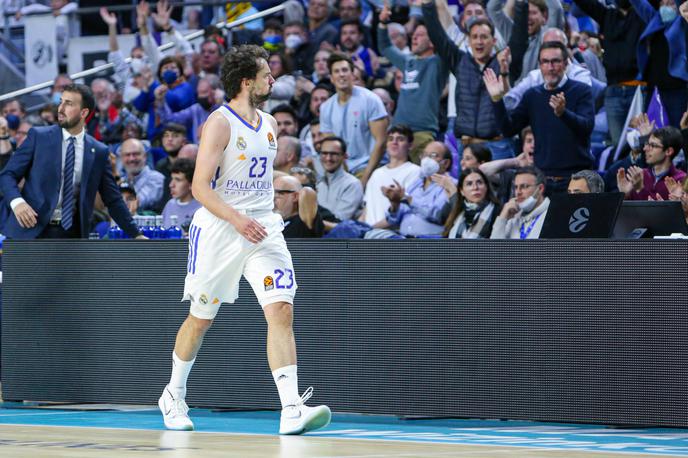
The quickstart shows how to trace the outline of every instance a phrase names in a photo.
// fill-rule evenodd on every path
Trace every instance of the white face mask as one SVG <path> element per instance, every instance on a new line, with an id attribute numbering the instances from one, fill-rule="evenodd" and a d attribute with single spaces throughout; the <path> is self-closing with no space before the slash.
<path id="1" fill-rule="evenodd" d="M 421 177 L 425 178 L 429 177 L 438 172 L 440 167 L 438 162 L 433 159 L 428 157 L 424 157 L 421 161 Z"/>
<path id="2" fill-rule="evenodd" d="M 290 49 L 294 49 L 296 48 L 303 43 L 303 40 L 301 36 L 297 34 L 291 34 L 286 36 L 285 41 L 285 46 Z"/>
<path id="3" fill-rule="evenodd" d="M 529 213 L 535 208 L 537 201 L 537 200 L 534 196 L 530 196 L 522 202 L 518 204 L 518 205 L 524 215 L 525 214 Z"/>
<path id="4" fill-rule="evenodd" d="M 640 148 L 640 135 L 639 131 L 634 129 L 626 133 L 626 138 L 627 142 L 632 149 L 636 150 Z"/>
<path id="5" fill-rule="evenodd" d="M 145 58 L 132 58 L 130 62 L 130 64 L 131 70 L 133 74 L 140 74 L 144 68 L 148 65 L 148 60 Z"/>

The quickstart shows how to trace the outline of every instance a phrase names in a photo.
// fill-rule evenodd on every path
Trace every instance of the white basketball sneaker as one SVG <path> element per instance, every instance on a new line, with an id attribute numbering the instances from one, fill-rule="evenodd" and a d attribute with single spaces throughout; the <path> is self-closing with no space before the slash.
<path id="1" fill-rule="evenodd" d="M 175 399 L 167 386 L 166 386 L 162 396 L 159 398 L 158 405 L 163 415 L 165 427 L 171 430 L 193 430 L 194 426 L 188 415 L 189 408 L 183 399 Z"/>
<path id="2" fill-rule="evenodd" d="M 309 407 L 303 404 L 312 396 L 313 388 L 309 387 L 304 393 L 297 404 L 293 406 L 288 406 L 282 409 L 281 416 L 279 433 L 285 435 L 296 435 L 301 434 L 327 426 L 330 422 L 331 418 L 331 412 L 328 406 L 322 405 L 315 407 Z"/>

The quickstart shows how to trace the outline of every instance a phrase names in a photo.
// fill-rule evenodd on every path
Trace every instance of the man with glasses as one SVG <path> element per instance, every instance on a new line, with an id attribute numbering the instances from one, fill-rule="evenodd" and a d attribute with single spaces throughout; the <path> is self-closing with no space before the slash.
<path id="1" fill-rule="evenodd" d="M 593 160 L 590 150 L 590 138 L 594 124 L 594 111 L 591 88 L 587 85 L 570 79 L 566 76 L 568 50 L 561 42 L 545 42 L 540 49 L 539 60 L 544 84 L 529 89 L 512 112 L 507 112 L 503 99 L 505 94 L 503 78 L 497 76 L 490 68 L 485 71 L 484 80 L 493 102 L 504 136 L 513 136 L 529 124 L 532 128 L 535 139 L 534 164 L 546 175 L 547 192 L 565 192 L 571 175 L 580 170 L 593 168 Z"/>
<path id="2" fill-rule="evenodd" d="M 500 215 L 496 218 L 490 239 L 538 239 L 551 201 L 544 195 L 545 189 L 545 175 L 535 167 L 529 166 L 518 169 L 514 178 L 513 193 L 513 198 L 503 206 Z"/>
<path id="3" fill-rule="evenodd" d="M 280 176 L 274 180 L 274 210 L 281 215 L 284 221 L 284 229 L 282 233 L 285 238 L 315 238 L 322 237 L 324 233 L 324 223 L 318 209 L 317 196 L 315 190 L 302 186 L 299 180 L 292 176 Z"/>
<path id="4" fill-rule="evenodd" d="M 620 168 L 616 174 L 619 191 L 624 192 L 626 200 L 646 200 L 650 198 L 668 200 L 670 193 L 667 187 L 667 183 L 682 183 L 686 178 L 686 173 L 676 168 L 673 163 L 673 159 L 682 147 L 682 134 L 678 129 L 672 126 L 668 126 L 655 130 L 650 136 L 648 142 L 644 145 L 644 150 L 647 167 L 643 168 L 632 166 L 627 169 Z"/>
<path id="5" fill-rule="evenodd" d="M 363 188 L 359 180 L 345 170 L 343 165 L 348 156 L 346 152 L 346 144 L 344 140 L 338 137 L 327 137 L 321 143 L 320 160 L 325 170 L 325 175 L 317 182 L 317 203 L 331 212 L 338 221 L 335 222 L 353 218 L 354 214 L 361 204 L 363 197 Z"/>

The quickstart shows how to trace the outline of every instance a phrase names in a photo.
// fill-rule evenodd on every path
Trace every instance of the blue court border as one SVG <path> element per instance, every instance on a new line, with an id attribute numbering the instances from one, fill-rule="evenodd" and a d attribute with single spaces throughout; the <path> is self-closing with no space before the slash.
<path id="1" fill-rule="evenodd" d="M 617 453 L 621 456 L 640 453 L 659 456 L 675 456 L 688 457 L 688 429 L 650 428 L 617 429 L 596 425 L 546 423 L 522 421 L 438 419 L 407 420 L 389 416 L 372 416 L 348 414 L 334 414 L 332 423 L 325 429 L 309 433 L 308 436 L 353 439 L 470 445 L 481 445 L 596 452 Z M 21 425 L 149 430 L 165 430 L 158 408 L 131 411 L 101 410 L 48 409 L 17 403 L 4 403 L 0 408 L 0 425 Z M 277 435 L 280 414 L 275 411 L 254 411 L 226 412 L 203 409 L 192 409 L 190 413 L 198 433 Z"/>

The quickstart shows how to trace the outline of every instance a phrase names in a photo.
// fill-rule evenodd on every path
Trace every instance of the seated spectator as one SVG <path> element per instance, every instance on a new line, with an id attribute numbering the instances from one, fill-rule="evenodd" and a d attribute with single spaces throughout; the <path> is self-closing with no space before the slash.
<path id="1" fill-rule="evenodd" d="M 318 238 L 324 235 L 324 224 L 318 210 L 316 191 L 311 188 L 303 187 L 297 178 L 287 175 L 274 178 L 274 195 L 275 211 L 281 215 L 284 221 L 284 227 L 283 234 L 285 238 Z"/>
<path id="2" fill-rule="evenodd" d="M 409 154 L 412 144 L 413 134 L 410 128 L 402 125 L 391 127 L 387 135 L 387 154 L 389 158 L 389 163 L 375 170 L 365 188 L 364 199 L 364 209 L 358 219 L 372 227 L 385 228 L 389 225 L 386 220 L 386 212 L 390 205 L 390 201 L 382 191 L 386 187 L 398 184 L 407 189 L 419 177 L 420 167 L 409 161 Z"/>
<path id="3" fill-rule="evenodd" d="M 120 96 L 116 91 L 115 87 L 110 81 L 103 78 L 96 78 L 91 83 L 91 87 L 96 103 L 96 109 L 93 116 L 89 120 L 86 127 L 88 132 L 97 139 L 107 144 L 117 143 L 122 133 L 124 126 L 132 122 L 140 122 L 125 106 L 117 107 L 113 101 Z"/>
<path id="4" fill-rule="evenodd" d="M 367 89 L 355 86 L 353 77 L 354 65 L 350 58 L 340 53 L 333 53 L 328 60 L 328 64 L 337 93 L 323 103 L 320 109 L 321 132 L 328 135 L 337 136 L 348 140 L 348 155 L 347 166 L 350 172 L 360 178 L 364 187 L 372 173 L 377 167 L 384 153 L 385 139 L 385 133 L 387 129 L 387 114 L 380 98 Z"/>
<path id="5" fill-rule="evenodd" d="M 600 174 L 595 171 L 589 170 L 582 170 L 572 175 L 568 185 L 568 194 L 600 193 L 604 192 L 604 182 Z"/>
<path id="6" fill-rule="evenodd" d="M 290 169 L 289 175 L 294 177 L 298 179 L 302 186 L 311 188 L 312 189 L 316 189 L 316 184 L 317 182 L 315 174 L 313 170 L 307 167 L 295 166 Z"/>
<path id="7" fill-rule="evenodd" d="M 180 150 L 177 157 L 179 159 L 192 159 L 195 163 L 198 153 L 198 144 L 192 144 L 188 143 L 183 146 Z"/>
<path id="8" fill-rule="evenodd" d="M 155 166 L 155 170 L 163 174 L 165 178 L 163 185 L 163 195 L 159 202 L 159 207 L 155 210 L 161 210 L 170 197 L 171 170 L 177 160 L 178 154 L 183 145 L 187 143 L 187 129 L 182 125 L 174 123 L 169 123 L 164 127 L 162 135 L 162 152 L 163 158 L 156 161 Z M 152 156 L 156 150 L 159 152 L 160 148 L 153 148 L 147 153 Z"/>
<path id="9" fill-rule="evenodd" d="M 191 189 L 195 165 L 193 161 L 188 159 L 179 159 L 171 166 L 171 180 L 169 184 L 171 199 L 166 203 L 162 212 L 163 220 L 163 226 L 167 228 L 172 225 L 172 216 L 175 216 L 179 226 L 187 233 L 194 214 L 202 205 L 193 198 Z"/>
<path id="10" fill-rule="evenodd" d="M 298 119 L 294 110 L 288 105 L 280 104 L 270 112 L 277 122 L 278 128 L 277 134 L 278 138 L 284 135 L 295 137 L 298 137 Z"/>
<path id="11" fill-rule="evenodd" d="M 444 187 L 433 180 L 434 174 L 445 175 L 451 164 L 451 154 L 448 148 L 441 142 L 434 141 L 425 146 L 421 159 L 421 166 L 420 177 L 406 189 L 398 183 L 383 188 L 383 192 L 390 201 L 390 206 L 386 216 L 387 221 L 391 227 L 396 228 L 400 234 L 407 237 L 432 236 L 440 236 L 444 231 L 442 215 L 442 211 L 448 200 Z"/>
<path id="12" fill-rule="evenodd" d="M 363 199 L 363 188 L 359 180 L 344 169 L 344 162 L 347 157 L 346 144 L 343 139 L 336 137 L 327 137 L 321 142 L 320 153 L 320 159 L 326 174 L 317 182 L 317 198 L 318 204 L 326 209 L 334 215 L 336 222 L 353 218 Z"/>
<path id="13" fill-rule="evenodd" d="M 490 238 L 495 219 L 499 213 L 500 203 L 494 193 L 485 174 L 479 168 L 464 168 L 458 180 L 458 192 L 451 197 L 453 207 L 446 221 L 443 235 L 449 238 L 480 239 Z"/>
<path id="14" fill-rule="evenodd" d="M 278 137 L 277 144 L 277 152 L 274 161 L 273 166 L 276 171 L 280 171 L 288 174 L 291 168 L 298 165 L 301 158 L 301 145 L 298 139 L 292 136 L 282 135 L 284 136 Z"/>
<path id="15" fill-rule="evenodd" d="M 147 154 L 143 144 L 139 139 L 128 139 L 121 145 L 120 155 L 125 173 L 124 180 L 135 188 L 138 199 L 138 207 L 142 210 L 153 210 L 162 198 L 163 192 L 163 186 L 165 179 L 164 175 L 152 169 L 146 164 L 147 158 Z"/>
<path id="16" fill-rule="evenodd" d="M 333 90 L 330 85 L 320 84 L 313 87 L 312 92 L 303 98 L 302 106 L 299 107 L 298 115 L 300 124 L 304 126 L 299 133 L 299 137 L 305 149 L 308 149 L 310 154 L 305 155 L 311 155 L 313 143 L 310 133 L 310 124 L 313 119 L 319 118 L 321 105 L 332 95 Z"/>
<path id="17" fill-rule="evenodd" d="M 617 173 L 617 183 L 619 191 L 624 192 L 626 200 L 645 200 L 659 196 L 664 200 L 669 200 L 669 193 L 664 179 L 670 177 L 675 181 L 681 183 L 685 180 L 686 176 L 685 172 L 676 168 L 672 161 L 681 149 L 683 140 L 681 133 L 678 129 L 672 126 L 666 126 L 652 132 L 644 148 L 647 168 L 642 169 L 636 166 L 632 166 L 627 170 L 620 168 Z"/>
<path id="18" fill-rule="evenodd" d="M 122 182 L 119 186 L 119 189 L 123 199 L 132 216 L 138 215 L 147 216 L 154 216 L 157 214 L 155 212 L 148 210 L 141 210 L 139 207 L 139 202 L 135 188 L 126 182 Z"/>
<path id="19" fill-rule="evenodd" d="M 402 25 L 398 23 L 394 23 L 390 22 L 387 26 L 388 29 L 389 39 L 392 43 L 402 54 L 411 56 L 412 52 L 408 45 L 408 36 L 405 29 Z"/>
<path id="20" fill-rule="evenodd" d="M 631 119 L 629 123 L 630 130 L 626 133 L 626 141 L 631 150 L 627 156 L 618 160 L 608 167 L 604 174 L 605 187 L 608 192 L 614 192 L 618 191 L 617 180 L 617 171 L 622 168 L 626 170 L 633 166 L 636 166 L 642 169 L 647 167 L 645 156 L 643 149 L 650 135 L 654 129 L 654 122 L 650 122 L 647 114 L 643 113 Z"/>
<path id="21" fill-rule="evenodd" d="M 550 201 L 545 195 L 545 183 L 546 179 L 542 171 L 530 165 L 517 170 L 514 179 L 514 197 L 505 204 L 495 222 L 490 239 L 535 239 L 539 237 Z"/>
<path id="22" fill-rule="evenodd" d="M 330 79 L 330 74 L 327 62 L 332 52 L 326 49 L 321 49 L 316 52 L 313 59 L 313 71 L 310 75 L 310 80 L 315 84 L 331 84 Z"/>
<path id="23" fill-rule="evenodd" d="M 311 43 L 309 37 L 306 27 L 302 22 L 294 21 L 286 23 L 283 30 L 283 35 L 285 46 L 285 54 L 289 57 L 294 68 L 300 69 L 307 75 L 311 74 L 314 70 L 313 65 L 314 55 L 317 50 L 318 42 Z"/>

